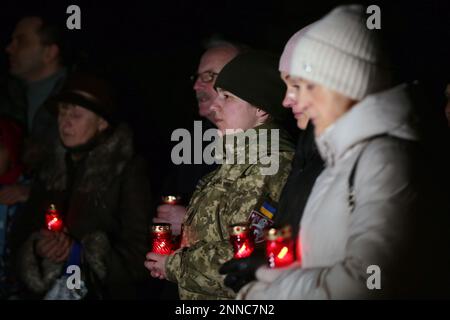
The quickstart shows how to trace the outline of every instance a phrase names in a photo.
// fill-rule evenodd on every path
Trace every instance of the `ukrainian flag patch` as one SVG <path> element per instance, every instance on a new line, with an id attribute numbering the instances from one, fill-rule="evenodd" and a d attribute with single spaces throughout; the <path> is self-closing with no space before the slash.
<path id="1" fill-rule="evenodd" d="M 276 212 L 276 208 L 275 208 L 266 201 L 264 201 L 259 211 L 268 218 L 271 220 Z"/>

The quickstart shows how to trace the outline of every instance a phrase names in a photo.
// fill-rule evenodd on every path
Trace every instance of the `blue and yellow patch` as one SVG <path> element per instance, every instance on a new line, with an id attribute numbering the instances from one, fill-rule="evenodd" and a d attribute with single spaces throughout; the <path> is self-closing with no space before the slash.
<path id="1" fill-rule="evenodd" d="M 275 208 L 266 201 L 265 200 L 259 210 L 261 213 L 270 219 L 272 219 L 274 215 L 276 212 L 276 208 Z"/>

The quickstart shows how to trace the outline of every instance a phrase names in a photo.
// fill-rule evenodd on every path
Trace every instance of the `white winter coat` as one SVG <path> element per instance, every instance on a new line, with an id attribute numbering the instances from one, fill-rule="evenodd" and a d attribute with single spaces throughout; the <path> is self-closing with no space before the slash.
<path id="1" fill-rule="evenodd" d="M 326 163 L 326 168 L 318 178 L 309 197 L 300 225 L 299 242 L 302 262 L 283 269 L 260 268 L 257 272 L 258 281 L 250 283 L 240 291 L 238 298 L 245 299 L 351 299 L 385 297 L 386 290 L 395 279 L 393 271 L 398 266 L 397 259 L 407 236 L 407 226 L 411 209 L 415 204 L 416 192 L 410 182 L 413 175 L 411 150 L 415 147 L 418 137 L 410 124 L 412 117 L 411 103 L 408 97 L 406 84 L 366 97 L 341 117 L 320 136 L 316 140 L 320 152 Z M 353 213 L 349 201 L 349 176 L 357 161 L 354 179 L 354 196 L 355 204 Z M 375 277 L 377 266 L 381 272 L 379 284 Z M 370 287 L 381 285 L 381 290 L 368 290 L 368 282 Z"/>

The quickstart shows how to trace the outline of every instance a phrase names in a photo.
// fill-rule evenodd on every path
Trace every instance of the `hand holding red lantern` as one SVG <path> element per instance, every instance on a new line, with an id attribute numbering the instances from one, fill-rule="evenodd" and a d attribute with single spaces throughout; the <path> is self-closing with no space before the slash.
<path id="1" fill-rule="evenodd" d="M 268 262 L 270 268 L 275 268 L 287 266 L 295 261 L 294 250 L 294 243 L 292 239 L 292 231 L 290 226 L 286 226 L 278 229 L 276 228 L 271 228 L 267 231 L 266 236 L 266 254 Z"/>
<path id="2" fill-rule="evenodd" d="M 35 248 L 37 253 L 40 257 L 48 259 L 55 263 L 60 263 L 65 261 L 68 257 L 73 241 L 71 237 L 66 232 L 62 218 L 62 217 L 56 208 L 54 204 L 51 204 L 45 214 L 45 229 L 41 229 L 40 236 L 36 243 L 36 247 Z"/>
<path id="3" fill-rule="evenodd" d="M 159 224 L 153 224 L 151 228 L 152 248 L 151 252 L 147 253 L 146 258 L 147 259 L 144 263 L 145 267 L 151 272 L 151 276 L 157 278 L 161 279 L 165 279 L 165 263 L 168 255 L 170 255 L 173 247 L 172 242 L 172 238 L 171 225 L 167 223 L 161 223 Z"/>
<path id="4" fill-rule="evenodd" d="M 151 276 L 157 278 L 161 279 L 165 279 L 165 263 L 167 256 L 171 254 L 172 250 L 172 235 L 171 231 L 170 224 L 164 223 L 159 224 L 153 224 L 151 236 L 152 240 L 152 251 L 147 254 L 146 257 L 147 261 L 144 262 L 145 267 L 151 271 Z"/>
<path id="5" fill-rule="evenodd" d="M 182 223 L 184 218 L 187 211 L 185 207 L 181 205 L 180 206 L 182 197 L 169 195 L 170 196 L 162 196 L 162 203 L 157 209 L 157 216 L 153 219 L 153 223 L 169 223 L 171 226 L 172 235 L 173 251 L 179 248 L 181 243 Z"/>
<path id="6" fill-rule="evenodd" d="M 230 237 L 230 241 L 233 247 L 234 253 L 234 258 L 239 259 L 247 257 L 253 252 L 254 248 L 254 240 L 250 232 L 250 229 L 247 223 L 237 223 L 239 224 L 230 225 L 229 227 Z"/>

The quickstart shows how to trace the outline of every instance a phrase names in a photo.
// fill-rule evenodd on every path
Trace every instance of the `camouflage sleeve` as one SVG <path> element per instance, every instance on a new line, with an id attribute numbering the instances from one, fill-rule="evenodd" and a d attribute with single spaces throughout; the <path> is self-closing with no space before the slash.
<path id="1" fill-rule="evenodd" d="M 180 287 L 198 295 L 212 296 L 224 299 L 232 299 L 236 296 L 233 291 L 224 286 L 223 282 L 224 276 L 220 275 L 218 271 L 222 264 L 232 258 L 233 252 L 228 240 L 210 242 L 200 241 L 190 247 L 178 251 L 173 255 L 169 257 L 166 263 L 166 273 L 169 280 L 177 282 Z"/>

